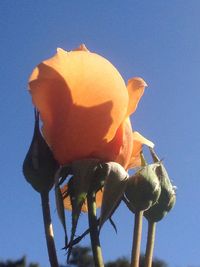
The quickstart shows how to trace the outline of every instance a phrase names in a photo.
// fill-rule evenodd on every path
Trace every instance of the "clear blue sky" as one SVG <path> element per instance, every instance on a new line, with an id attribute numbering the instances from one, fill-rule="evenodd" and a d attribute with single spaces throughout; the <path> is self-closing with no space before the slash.
<path id="1" fill-rule="evenodd" d="M 53 0 L 0 0 L 0 97 L 1 101 L 0 108 L 1 127 L 0 140 L 0 164 L 1 168 L 0 189 L 0 259 L 18 258 L 26 254 L 29 261 L 35 261 L 40 262 L 42 267 L 48 266 L 41 212 L 39 195 L 25 182 L 21 169 L 22 163 L 32 137 L 33 123 L 33 111 L 30 97 L 27 91 L 27 80 L 34 66 L 42 60 L 54 55 L 57 46 L 70 50 L 82 43 L 86 44 L 91 51 L 95 51 L 109 59 L 118 69 L 126 80 L 134 76 L 142 76 L 149 85 L 137 111 L 132 118 L 134 128 L 155 142 L 158 154 L 164 159 L 168 171 L 178 188 L 177 203 L 173 211 L 158 225 L 155 255 L 169 263 L 171 267 L 194 266 L 200 266 L 199 252 L 200 248 L 200 179 L 199 174 L 200 128 L 199 124 L 200 80 L 200 0 L 194 0 L 142 0 L 103 0 L 99 1 Z M 124 255 L 130 256 L 133 221 L 133 217 L 122 204 L 114 217 L 118 230 L 117 236 L 110 225 L 106 224 L 102 232 L 101 239 L 105 261 Z M 63 245 L 63 232 L 53 207 L 53 220 L 55 224 L 55 235 L 59 258 L 64 262 L 64 253 L 61 249 Z M 79 233 L 85 228 L 86 218 L 82 215 Z M 90 239 L 86 238 L 82 245 L 88 244 Z M 69 213 L 67 219 L 70 223 Z M 143 229 L 146 230 L 146 222 Z"/>

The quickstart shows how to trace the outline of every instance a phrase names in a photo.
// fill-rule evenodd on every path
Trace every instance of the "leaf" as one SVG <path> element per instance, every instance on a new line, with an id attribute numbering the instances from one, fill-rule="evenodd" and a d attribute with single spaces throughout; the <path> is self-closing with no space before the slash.
<path id="1" fill-rule="evenodd" d="M 108 163 L 109 169 L 108 175 L 105 181 L 104 191 L 102 205 L 100 219 L 100 230 L 106 220 L 110 218 L 120 202 L 124 192 L 128 178 L 128 174 L 125 170 L 120 164 L 114 162 L 110 162 Z"/>

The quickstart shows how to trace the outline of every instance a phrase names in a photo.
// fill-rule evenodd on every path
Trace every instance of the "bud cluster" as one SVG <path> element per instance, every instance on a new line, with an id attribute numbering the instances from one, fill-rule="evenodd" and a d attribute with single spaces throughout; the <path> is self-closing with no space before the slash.
<path id="1" fill-rule="evenodd" d="M 152 148 L 151 153 L 154 163 L 149 165 L 144 166 L 133 175 L 129 178 L 125 192 L 125 196 L 127 201 L 126 203 L 133 212 L 138 211 L 144 211 L 144 215 L 148 221 L 155 222 L 159 221 L 172 209 L 174 205 L 176 200 L 175 187 L 172 185 L 166 170 L 163 164 L 159 159 Z"/>

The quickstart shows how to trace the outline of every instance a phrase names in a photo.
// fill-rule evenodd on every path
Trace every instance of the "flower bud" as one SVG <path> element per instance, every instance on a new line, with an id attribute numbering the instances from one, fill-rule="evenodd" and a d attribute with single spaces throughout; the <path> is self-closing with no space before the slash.
<path id="1" fill-rule="evenodd" d="M 126 189 L 125 194 L 129 202 L 133 209 L 134 210 L 146 210 L 148 209 L 155 204 L 158 199 L 159 198 L 161 189 L 160 188 L 160 183 L 157 176 L 155 172 L 155 170 L 159 163 L 155 163 L 145 166 L 141 169 L 134 175 L 129 178 Z"/>
<path id="2" fill-rule="evenodd" d="M 164 216 L 166 216 L 168 212 L 172 209 L 175 204 L 176 200 L 175 188 L 172 185 L 166 170 L 162 163 L 156 168 L 156 172 L 159 178 L 161 186 L 161 193 L 157 203 L 152 207 L 149 210 L 145 211 L 144 215 L 148 221 L 157 222 L 161 220 Z"/>
<path id="3" fill-rule="evenodd" d="M 38 111 L 35 110 L 35 123 L 34 132 L 31 144 L 23 164 L 23 173 L 26 179 L 32 186 L 36 191 L 40 192 L 52 190 L 51 189 L 54 183 L 54 176 L 56 171 L 58 167 L 58 164 L 54 158 L 52 153 L 50 149 L 42 136 L 40 132 L 39 125 L 39 115 Z"/>

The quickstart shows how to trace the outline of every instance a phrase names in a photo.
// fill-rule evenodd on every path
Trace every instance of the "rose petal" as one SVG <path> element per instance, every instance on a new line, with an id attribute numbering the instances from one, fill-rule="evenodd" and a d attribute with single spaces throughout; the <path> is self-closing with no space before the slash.
<path id="1" fill-rule="evenodd" d="M 127 87 L 129 95 L 129 103 L 128 107 L 127 116 L 128 116 L 133 113 L 134 113 L 141 98 L 144 92 L 146 86 L 148 85 L 146 83 L 143 79 L 139 77 L 137 77 L 130 79 L 128 82 Z"/>
<path id="2" fill-rule="evenodd" d="M 135 131 L 132 133 L 133 137 L 133 141 L 136 141 L 141 143 L 152 148 L 154 147 L 154 143 L 143 136 L 139 133 L 140 132 Z"/>
<path id="3" fill-rule="evenodd" d="M 117 131 L 113 140 L 101 148 L 101 153 L 99 154 L 100 158 L 105 160 L 106 161 L 111 161 L 119 163 L 126 169 L 130 159 L 132 152 L 132 142 L 133 144 L 132 135 L 132 129 L 131 125 L 130 120 L 129 118 L 126 118 L 122 124 L 120 126 Z"/>
<path id="4" fill-rule="evenodd" d="M 141 166 L 141 159 L 140 154 L 142 150 L 142 145 L 144 144 L 148 146 L 153 148 L 154 146 L 154 144 L 149 140 L 144 137 L 139 133 L 135 131 L 134 131 L 132 135 L 133 137 L 133 148 L 131 157 L 128 165 L 128 169 L 137 167 Z"/>
<path id="5" fill-rule="evenodd" d="M 58 48 L 58 53 L 52 58 L 43 62 L 33 71 L 29 81 L 30 90 L 34 104 L 40 112 L 43 123 L 43 130 L 46 139 L 53 151 L 54 155 L 60 164 L 65 164 L 74 160 L 92 156 L 99 157 L 102 147 L 112 140 L 125 117 L 128 105 L 128 96 L 126 87 L 120 74 L 111 63 L 102 57 L 93 53 L 82 51 L 75 51 L 67 52 Z"/>
<path id="6" fill-rule="evenodd" d="M 103 190 L 99 190 L 96 195 L 96 207 L 99 208 L 101 207 L 103 194 Z M 72 210 L 72 206 L 71 204 L 70 197 L 68 196 L 64 198 L 64 208 L 68 210 Z M 84 212 L 88 212 L 87 201 L 86 199 L 86 201 L 83 205 L 81 211 Z M 64 196 L 67 189 L 67 185 L 66 185 L 62 187 L 61 192 L 62 192 Z"/>
<path id="7" fill-rule="evenodd" d="M 77 48 L 72 51 L 83 51 L 90 52 L 85 45 L 86 44 L 82 44 Z"/>

